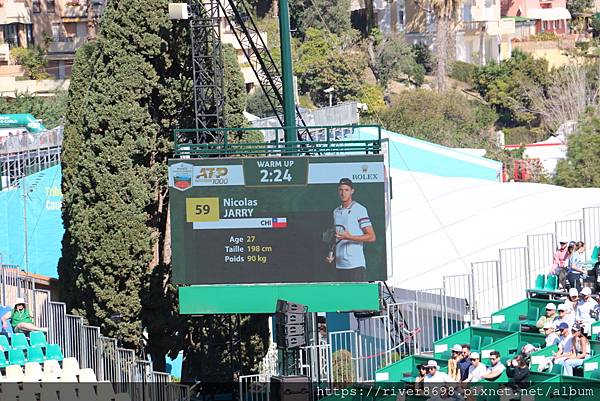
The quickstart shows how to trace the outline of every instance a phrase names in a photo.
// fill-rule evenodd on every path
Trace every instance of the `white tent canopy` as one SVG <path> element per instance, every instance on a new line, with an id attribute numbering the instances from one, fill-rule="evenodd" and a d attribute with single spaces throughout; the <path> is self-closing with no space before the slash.
<path id="1" fill-rule="evenodd" d="M 554 232 L 554 221 L 581 218 L 582 208 L 600 205 L 600 188 L 580 189 L 571 189 L 549 185 L 525 183 L 502 183 L 470 178 L 443 177 L 422 173 L 415 173 L 392 169 L 393 184 L 392 217 L 394 271 L 388 283 L 395 287 L 415 290 L 441 287 L 443 276 L 470 273 L 470 263 L 498 259 L 500 248 L 527 246 L 526 235 Z"/>

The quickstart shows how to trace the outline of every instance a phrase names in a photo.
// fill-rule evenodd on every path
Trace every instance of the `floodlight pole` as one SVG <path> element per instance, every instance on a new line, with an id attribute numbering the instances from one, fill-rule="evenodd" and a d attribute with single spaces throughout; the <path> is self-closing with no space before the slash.
<path id="1" fill-rule="evenodd" d="M 279 12 L 279 25 L 280 33 L 281 55 L 282 79 L 283 101 L 285 140 L 286 143 L 297 141 L 296 131 L 295 110 L 292 58 L 291 52 L 290 26 L 288 0 L 278 0 Z"/>

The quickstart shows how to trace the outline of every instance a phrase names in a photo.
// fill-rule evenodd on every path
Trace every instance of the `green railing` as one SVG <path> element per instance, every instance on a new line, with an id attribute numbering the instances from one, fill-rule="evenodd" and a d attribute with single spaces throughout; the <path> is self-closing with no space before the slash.
<path id="1" fill-rule="evenodd" d="M 285 142 L 285 128 L 281 127 L 220 128 L 202 129 L 180 129 L 174 131 L 174 156 L 179 157 L 220 157 L 243 156 L 296 155 L 314 155 L 354 153 L 361 154 L 378 154 L 381 150 L 381 127 L 377 125 L 327 125 L 323 126 L 295 127 L 306 138 L 290 142 Z M 352 139 L 356 131 L 367 128 L 374 129 L 376 133 L 376 138 L 362 139 Z M 267 139 L 260 142 L 243 142 L 244 136 L 260 133 Z"/>

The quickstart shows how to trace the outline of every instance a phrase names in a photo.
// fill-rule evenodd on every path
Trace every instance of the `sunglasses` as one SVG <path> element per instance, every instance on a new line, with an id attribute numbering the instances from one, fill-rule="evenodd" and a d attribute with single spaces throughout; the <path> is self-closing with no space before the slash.
<path id="1" fill-rule="evenodd" d="M 479 359 L 476 358 L 470 358 L 471 361 L 475 361 Z"/>

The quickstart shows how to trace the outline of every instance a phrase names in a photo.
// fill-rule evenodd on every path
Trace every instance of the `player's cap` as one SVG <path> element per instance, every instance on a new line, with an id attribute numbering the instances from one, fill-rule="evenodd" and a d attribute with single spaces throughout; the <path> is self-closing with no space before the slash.
<path id="1" fill-rule="evenodd" d="M 348 178 L 341 178 L 338 185 L 347 185 L 353 188 L 353 182 Z"/>
<path id="2" fill-rule="evenodd" d="M 591 295 L 592 291 L 591 292 L 591 288 L 587 287 L 584 287 L 581 292 L 582 295 Z"/>
<path id="3" fill-rule="evenodd" d="M 546 307 L 544 308 L 547 310 L 556 310 L 556 305 L 553 303 L 547 303 Z"/>

